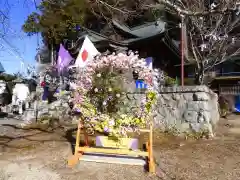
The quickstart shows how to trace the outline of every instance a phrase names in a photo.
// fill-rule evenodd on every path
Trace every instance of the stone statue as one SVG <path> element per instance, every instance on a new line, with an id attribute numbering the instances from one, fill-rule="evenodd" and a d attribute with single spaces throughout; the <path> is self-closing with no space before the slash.
<path id="1" fill-rule="evenodd" d="M 17 83 L 16 84 L 13 89 L 12 102 L 13 113 L 14 112 L 18 112 L 19 114 L 23 114 L 23 110 L 29 108 L 30 96 L 30 91 L 28 85 L 24 83 L 22 79 L 19 78 L 13 82 Z"/>

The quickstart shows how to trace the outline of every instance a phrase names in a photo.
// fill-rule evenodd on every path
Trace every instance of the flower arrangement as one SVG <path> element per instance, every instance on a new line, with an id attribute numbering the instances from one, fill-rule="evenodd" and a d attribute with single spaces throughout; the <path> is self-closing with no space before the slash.
<path id="1" fill-rule="evenodd" d="M 152 89 L 151 76 L 152 78 L 152 71 L 145 64 L 145 60 L 139 58 L 137 54 L 131 52 L 127 54 L 121 53 L 95 57 L 94 61 L 89 62 L 85 68 L 78 70 L 77 81 L 77 88 L 74 95 L 75 110 L 81 113 L 83 121 L 85 127 L 92 128 L 91 132 L 97 131 L 102 132 L 110 136 L 119 137 L 126 136 L 129 131 L 137 131 L 141 128 L 145 128 L 148 124 L 152 106 L 155 102 L 156 98 L 156 94 Z M 122 84 L 127 83 L 123 73 L 130 70 L 137 71 L 140 79 L 143 79 L 148 85 L 146 96 L 142 99 L 141 104 L 138 109 L 127 113 L 120 110 L 126 100 L 125 95 L 128 93 Z"/>

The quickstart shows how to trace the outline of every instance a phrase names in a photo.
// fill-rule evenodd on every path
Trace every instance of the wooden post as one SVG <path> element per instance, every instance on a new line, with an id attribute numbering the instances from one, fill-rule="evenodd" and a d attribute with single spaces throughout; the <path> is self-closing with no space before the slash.
<path id="1" fill-rule="evenodd" d="M 76 141 L 75 152 L 76 155 L 77 151 L 77 150 L 80 146 L 80 140 L 81 126 L 81 122 L 82 124 L 81 120 L 78 124 L 78 128 L 76 136 Z"/>
<path id="2" fill-rule="evenodd" d="M 83 153 L 79 152 L 80 142 L 80 136 L 82 125 L 82 121 L 80 120 L 78 124 L 78 127 L 76 137 L 76 141 L 74 155 L 69 159 L 68 164 L 70 166 L 72 166 L 76 165 L 79 159 L 79 156 L 80 158 L 82 154 Z"/>
<path id="3" fill-rule="evenodd" d="M 88 135 L 85 129 L 84 130 L 84 140 L 85 146 L 89 147 L 89 142 Z"/>
<path id="4" fill-rule="evenodd" d="M 182 14 L 181 19 L 181 86 L 184 86 L 184 57 L 185 59 L 184 51 L 185 47 L 184 49 L 185 44 L 184 39 L 184 17 Z"/>
<path id="5" fill-rule="evenodd" d="M 149 172 L 151 173 L 155 173 L 155 164 L 153 156 L 153 121 L 151 117 L 150 127 L 149 138 L 149 142 L 147 146 L 148 150 L 148 154 Z"/>

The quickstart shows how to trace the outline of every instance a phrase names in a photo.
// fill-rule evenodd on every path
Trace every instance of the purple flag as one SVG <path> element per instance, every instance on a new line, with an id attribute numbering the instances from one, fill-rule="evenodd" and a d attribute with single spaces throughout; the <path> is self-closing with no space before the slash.
<path id="1" fill-rule="evenodd" d="M 62 44 L 60 44 L 60 47 L 58 55 L 57 66 L 58 70 L 61 71 L 63 70 L 63 68 L 67 67 L 73 58 L 71 56 L 68 51 L 64 48 Z"/>
<path id="2" fill-rule="evenodd" d="M 152 57 L 147 57 L 146 60 L 146 66 L 151 69 L 154 67 L 152 67 L 153 65 L 153 61 Z"/>

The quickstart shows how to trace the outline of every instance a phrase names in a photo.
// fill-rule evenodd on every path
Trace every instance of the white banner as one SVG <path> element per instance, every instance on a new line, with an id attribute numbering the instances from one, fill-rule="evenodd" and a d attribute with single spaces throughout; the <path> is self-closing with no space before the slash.
<path id="1" fill-rule="evenodd" d="M 96 49 L 94 45 L 87 36 L 86 36 L 81 49 L 76 60 L 74 67 L 85 67 L 88 62 L 92 60 L 93 60 L 94 57 L 98 54 L 99 54 L 98 50 Z"/>

